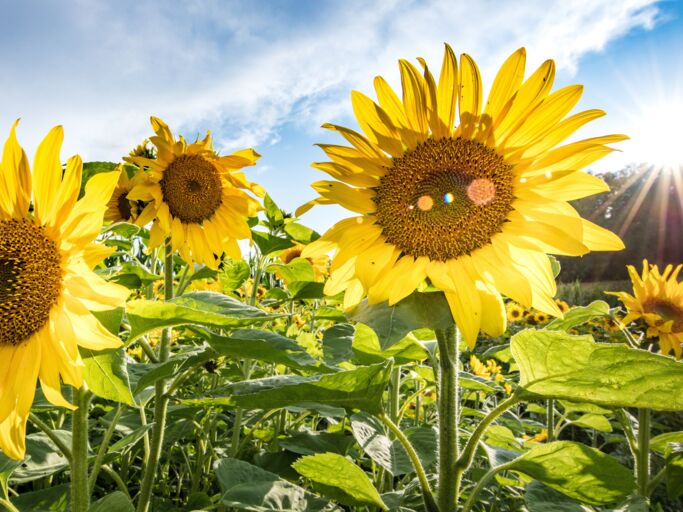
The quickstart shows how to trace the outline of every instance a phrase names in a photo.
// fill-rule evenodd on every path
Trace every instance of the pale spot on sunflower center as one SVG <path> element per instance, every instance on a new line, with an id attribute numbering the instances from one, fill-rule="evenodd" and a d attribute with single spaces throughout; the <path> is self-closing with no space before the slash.
<path id="1" fill-rule="evenodd" d="M 63 271 L 61 267 L 61 257 L 56 245 L 45 233 L 44 228 L 27 219 L 13 220 L 0 221 L 0 345 L 18 345 L 26 341 L 46 325 L 51 310 L 61 295 Z"/>
<path id="2" fill-rule="evenodd" d="M 434 201 L 431 196 L 427 195 L 422 195 L 424 196 L 419 197 L 417 201 L 417 206 L 420 210 L 424 211 L 428 211 L 432 209 L 434 205 Z"/>
<path id="3" fill-rule="evenodd" d="M 492 180 L 485 178 L 474 179 L 467 187 L 467 195 L 472 202 L 479 206 L 482 206 L 491 202 L 495 197 L 496 188 L 494 183 Z"/>

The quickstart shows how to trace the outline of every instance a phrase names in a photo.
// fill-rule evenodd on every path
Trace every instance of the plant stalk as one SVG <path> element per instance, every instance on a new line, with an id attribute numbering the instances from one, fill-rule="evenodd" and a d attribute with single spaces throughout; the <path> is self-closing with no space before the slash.
<path id="1" fill-rule="evenodd" d="M 92 394 L 84 383 L 80 389 L 73 388 L 73 401 L 77 408 L 72 414 L 72 436 L 71 461 L 71 512 L 87 512 L 90 507 L 90 492 L 88 482 L 88 408 Z"/>
<path id="2" fill-rule="evenodd" d="M 649 494 L 650 466 L 650 423 L 651 417 L 649 409 L 638 409 L 638 446 L 636 466 L 636 479 L 638 491 L 642 497 L 647 499 Z"/>
<path id="3" fill-rule="evenodd" d="M 547 442 L 553 442 L 555 439 L 555 412 L 554 407 L 555 403 L 553 399 L 551 399 L 546 401 L 546 418 L 547 438 Z"/>
<path id="4" fill-rule="evenodd" d="M 435 331 L 439 350 L 439 381 L 438 398 L 439 448 L 438 458 L 439 474 L 437 497 L 438 505 L 440 512 L 456 512 L 459 494 L 459 482 L 457 478 L 455 463 L 459 456 L 459 433 L 458 429 L 459 413 L 459 398 L 458 394 L 459 380 L 459 333 L 456 326 L 447 329 Z"/>
<path id="5" fill-rule="evenodd" d="M 167 384 L 166 379 L 161 379 L 155 385 L 154 424 L 151 441 L 149 456 L 144 470 L 137 508 L 137 512 L 148 512 L 150 506 L 154 481 L 157 471 L 164 438 L 168 405 Z M 164 273 L 164 292 L 166 301 L 173 299 L 173 267 L 171 241 L 167 238 L 165 244 Z M 158 361 L 162 363 L 167 361 L 170 355 L 170 345 L 172 329 L 168 327 L 162 331 L 159 347 Z"/>

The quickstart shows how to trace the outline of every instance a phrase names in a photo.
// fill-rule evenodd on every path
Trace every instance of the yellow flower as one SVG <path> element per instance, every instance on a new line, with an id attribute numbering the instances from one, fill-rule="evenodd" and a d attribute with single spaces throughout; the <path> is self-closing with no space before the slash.
<path id="1" fill-rule="evenodd" d="M 548 314 L 542 311 L 536 311 L 538 312 L 534 313 L 534 318 L 535 324 L 543 324 L 548 322 L 550 318 Z"/>
<path id="2" fill-rule="evenodd" d="M 567 311 L 571 308 L 570 307 L 567 302 L 564 301 L 560 299 L 555 299 L 555 301 L 558 307 L 562 313 L 568 312 Z"/>
<path id="3" fill-rule="evenodd" d="M 329 257 L 325 255 L 306 258 L 313 268 L 315 280 L 318 282 L 322 282 L 327 274 L 329 263 Z M 306 246 L 299 244 L 284 250 L 280 253 L 280 259 L 283 263 L 288 264 L 293 260 L 300 257 L 305 247 Z"/>
<path id="4" fill-rule="evenodd" d="M 186 262 L 197 261 L 216 269 L 223 253 L 235 259 L 242 257 L 237 240 L 251 238 L 251 233 L 245 218 L 256 215 L 259 208 L 258 202 L 244 191 L 248 190 L 261 197 L 266 193 L 260 186 L 248 181 L 243 173 L 236 170 L 254 164 L 260 156 L 252 149 L 245 149 L 228 156 L 218 156 L 213 150 L 209 132 L 203 140 L 188 145 L 182 136 L 177 140 L 164 122 L 152 116 L 151 121 L 156 135 L 150 139 L 157 148 L 156 159 L 137 156 L 123 158 L 147 170 L 149 182 L 135 185 L 127 197 L 132 200 L 151 201 L 136 220 L 140 226 L 154 221 L 150 234 L 149 248 L 158 247 L 166 237 L 170 237 L 173 250 L 178 251 Z"/>
<path id="5" fill-rule="evenodd" d="M 486 379 L 490 379 L 491 375 L 490 369 L 480 361 L 475 355 L 470 355 L 470 365 L 472 373 L 475 375 Z"/>
<path id="6" fill-rule="evenodd" d="M 129 156 L 132 157 L 144 157 L 150 159 L 156 159 L 156 152 L 154 148 L 150 148 L 149 145 L 150 141 L 146 138 L 143 142 L 130 151 Z"/>
<path id="7" fill-rule="evenodd" d="M 90 270 L 113 250 L 93 241 L 100 232 L 107 201 L 117 184 L 118 172 L 96 174 L 88 181 L 83 198 L 78 200 L 82 174 L 82 160 L 77 156 L 68 159 L 64 172 L 59 159 L 64 130 L 60 127 L 53 128 L 37 148 L 32 173 L 26 155 L 16 139 L 16 122 L 4 147 L 0 171 L 0 448 L 9 458 L 20 459 L 24 458 L 26 422 L 33 400 L 38 378 L 45 397 L 54 405 L 75 408 L 62 396 L 60 381 L 78 388 L 83 381 L 79 346 L 95 350 L 121 346 L 119 338 L 108 332 L 89 311 L 120 307 L 129 293 L 125 288 L 105 281 Z"/>
<path id="8" fill-rule="evenodd" d="M 511 301 L 506 303 L 505 308 L 506 306 L 507 320 L 510 322 L 516 322 L 522 320 L 525 312 L 523 307 Z"/>
<path id="9" fill-rule="evenodd" d="M 657 265 L 649 265 L 644 259 L 642 275 L 639 275 L 634 266 L 627 266 L 628 271 L 633 285 L 633 296 L 625 292 L 606 292 L 618 297 L 627 309 L 627 314 L 621 321 L 625 326 L 635 320 L 642 318 L 648 326 L 646 333 L 648 337 L 659 338 L 660 351 L 665 354 L 673 352 L 677 358 L 681 358 L 683 354 L 683 282 L 678 282 L 678 276 L 682 268 L 683 264 L 679 264 L 675 269 L 672 265 L 667 265 L 662 274 Z"/>
<path id="10" fill-rule="evenodd" d="M 403 59 L 399 63 L 403 92 L 401 100 L 382 77 L 374 79 L 379 104 L 359 92 L 352 92 L 352 105 L 364 135 L 330 123 L 324 126 L 339 133 L 351 146 L 320 144 L 331 161 L 312 164 L 335 179 L 312 184 L 320 196 L 299 208 L 297 216 L 316 204 L 338 204 L 360 215 L 340 221 L 303 251 L 304 258 L 336 251 L 325 290 L 331 296 L 345 290 L 344 308 L 351 308 L 367 296 L 370 303 L 387 301 L 392 305 L 410 294 L 426 279 L 445 292 L 454 318 L 468 344 L 473 347 L 480 329 L 494 337 L 504 332 L 506 320 L 501 292 L 517 302 L 560 317 L 561 313 L 554 301 L 556 285 L 547 253 L 579 256 L 594 250 L 622 250 L 622 241 L 612 233 L 580 217 L 568 201 L 609 190 L 604 181 L 579 170 L 612 151 L 606 144 L 623 140 L 623 134 L 597 137 L 556 147 L 583 124 L 604 114 L 594 109 L 564 119 L 580 98 L 582 87 L 575 84 L 550 94 L 555 72 L 554 61 L 547 61 L 524 82 L 525 49 L 518 50 L 505 62 L 492 85 L 487 102 L 483 101 L 481 78 L 475 61 L 463 54 L 459 63 L 448 45 L 438 81 L 421 58 L 422 72 Z"/>
<path id="11" fill-rule="evenodd" d="M 547 429 L 542 429 L 541 431 L 533 436 L 524 435 L 522 436 L 524 440 L 526 440 L 540 443 L 546 441 L 548 437 L 548 434 Z"/>
<path id="12" fill-rule="evenodd" d="M 510 395 L 512 392 L 512 386 L 507 382 L 503 384 L 503 386 L 505 390 L 506 394 Z"/>
<path id="13" fill-rule="evenodd" d="M 136 183 L 145 181 L 147 177 L 143 170 L 139 170 L 132 179 L 129 178 L 126 170 L 119 167 L 120 175 L 117 185 L 112 195 L 107 204 L 107 208 L 104 215 L 104 220 L 111 222 L 135 222 L 145 205 L 142 201 L 129 200 L 127 196 Z"/>

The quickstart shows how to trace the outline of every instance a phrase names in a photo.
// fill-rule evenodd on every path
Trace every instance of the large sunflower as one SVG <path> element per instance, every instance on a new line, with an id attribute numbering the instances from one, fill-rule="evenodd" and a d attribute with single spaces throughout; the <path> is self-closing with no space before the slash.
<path id="1" fill-rule="evenodd" d="M 667 266 L 661 274 L 657 265 L 649 265 L 645 259 L 641 276 L 633 266 L 627 266 L 633 286 L 633 296 L 625 292 L 607 292 L 618 297 L 626 308 L 628 313 L 621 322 L 626 325 L 633 321 L 642 318 L 648 326 L 646 336 L 653 338 L 659 338 L 660 351 L 665 354 L 673 352 L 677 358 L 681 358 L 683 354 L 683 282 L 678 282 L 678 275 L 683 267 L 681 263 L 675 268 L 671 265 Z"/>
<path id="2" fill-rule="evenodd" d="M 98 350 L 121 346 L 119 338 L 109 333 L 89 311 L 121 307 L 128 294 L 126 288 L 106 282 L 90 270 L 112 251 L 94 241 L 101 229 L 106 204 L 117 182 L 118 172 L 100 173 L 88 181 L 83 199 L 77 201 L 81 183 L 82 163 L 78 155 L 69 159 L 63 173 L 59 155 L 64 133 L 61 127 L 53 128 L 36 150 L 32 176 L 27 158 L 15 135 L 16 122 L 4 147 L 0 171 L 0 448 L 7 456 L 17 459 L 24 458 L 26 421 L 32 404 L 38 378 L 46 398 L 55 405 L 74 408 L 61 394 L 60 378 L 67 384 L 77 387 L 82 385 L 82 364 L 77 346 Z"/>
<path id="3" fill-rule="evenodd" d="M 220 156 L 213 150 L 209 132 L 203 140 L 188 144 L 181 135 L 177 141 L 167 125 L 158 118 L 152 117 L 151 122 L 156 135 L 150 138 L 157 151 L 156 158 L 152 159 L 141 156 L 131 156 L 124 159 L 148 171 L 149 182 L 135 185 L 127 196 L 129 200 L 151 201 L 136 220 L 140 226 L 154 221 L 150 234 L 150 248 L 160 245 L 166 237 L 170 237 L 172 246 L 188 262 L 195 260 L 216 269 L 222 253 L 238 259 L 242 256 L 236 240 L 250 238 L 250 230 L 245 218 L 256 215 L 260 204 L 244 191 L 249 190 L 261 198 L 266 193 L 259 185 L 249 182 L 243 172 L 236 172 L 245 166 L 254 165 L 259 156 L 253 149 L 246 149 L 227 156 Z"/>
<path id="4" fill-rule="evenodd" d="M 325 292 L 332 294 L 345 290 L 345 307 L 351 307 L 367 295 L 369 301 L 394 303 L 407 296 L 426 278 L 445 293 L 456 321 L 469 345 L 473 345 L 480 329 L 495 336 L 505 330 L 505 315 L 501 292 L 517 302 L 560 317 L 561 313 L 552 298 L 557 290 L 547 253 L 580 256 L 592 250 L 617 250 L 624 247 L 619 237 L 582 218 L 567 201 L 609 190 L 603 181 L 579 170 L 612 151 L 606 144 L 627 138 L 621 135 L 602 136 L 556 147 L 582 125 L 605 114 L 593 109 L 565 118 L 580 98 L 582 87 L 575 84 L 550 94 L 555 71 L 554 62 L 548 60 L 524 82 L 525 50 L 521 48 L 507 59 L 496 77 L 483 109 L 482 83 L 476 63 L 467 55 L 462 55 L 459 67 L 454 53 L 447 44 L 438 83 L 421 58 L 422 73 L 404 59 L 399 62 L 403 93 L 401 100 L 380 76 L 374 82 L 379 104 L 357 91 L 352 92 L 352 105 L 364 135 L 343 127 L 327 124 L 323 126 L 340 133 L 352 146 L 319 145 L 332 161 L 312 164 L 339 181 L 318 181 L 312 186 L 321 196 L 298 209 L 299 215 L 315 204 L 338 204 L 361 215 L 340 221 L 303 251 L 304 258 L 336 250 Z"/>

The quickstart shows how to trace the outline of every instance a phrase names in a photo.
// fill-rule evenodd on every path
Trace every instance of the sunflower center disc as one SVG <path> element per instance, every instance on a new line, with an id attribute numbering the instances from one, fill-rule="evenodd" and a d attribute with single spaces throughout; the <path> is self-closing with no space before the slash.
<path id="1" fill-rule="evenodd" d="M 127 220 L 131 218 L 132 214 L 131 202 L 127 197 L 129 191 L 123 191 L 119 196 L 117 201 L 117 205 L 120 215 L 122 219 Z"/>
<path id="2" fill-rule="evenodd" d="M 18 345 L 26 341 L 47 323 L 50 311 L 57 302 L 61 294 L 63 272 L 60 264 L 61 258 L 56 245 L 45 233 L 43 228 L 26 219 L 19 220 L 14 219 L 0 221 L 0 345 Z"/>
<path id="3" fill-rule="evenodd" d="M 657 300 L 648 301 L 644 305 L 644 311 L 653 312 L 661 316 L 664 322 L 672 320 L 673 321 L 672 330 L 674 332 L 679 332 L 683 331 L 683 309 L 673 303 L 667 301 Z"/>
<path id="4" fill-rule="evenodd" d="M 502 226 L 510 211 L 513 198 L 512 167 L 490 147 L 475 141 L 459 138 L 443 138 L 438 140 L 429 139 L 401 157 L 393 159 L 393 164 L 376 189 L 377 218 L 387 242 L 394 244 L 405 253 L 415 257 L 426 256 L 433 260 L 445 261 L 467 254 L 490 243 L 491 237 L 502 230 Z"/>
<path id="5" fill-rule="evenodd" d="M 180 155 L 166 169 L 160 184 L 164 200 L 168 204 L 171 214 L 179 219 L 184 223 L 201 223 L 205 220 L 210 219 L 221 204 L 222 198 L 222 192 L 221 179 L 218 171 L 211 162 L 199 155 Z"/>

